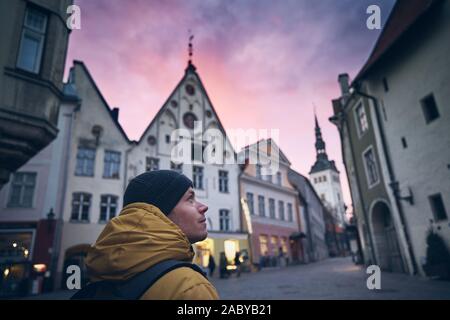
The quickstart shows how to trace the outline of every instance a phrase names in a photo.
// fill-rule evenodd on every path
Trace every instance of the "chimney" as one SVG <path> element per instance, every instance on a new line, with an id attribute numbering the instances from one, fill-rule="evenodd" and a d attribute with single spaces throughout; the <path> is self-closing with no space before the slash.
<path id="1" fill-rule="evenodd" d="M 119 110 L 120 109 L 116 107 L 111 110 L 111 114 L 113 118 L 116 122 L 118 122 Z"/>
<path id="2" fill-rule="evenodd" d="M 339 86 L 340 84 L 341 93 L 342 97 L 346 97 L 350 95 L 349 88 L 349 75 L 346 73 L 342 74 L 339 74 L 338 78 Z"/>

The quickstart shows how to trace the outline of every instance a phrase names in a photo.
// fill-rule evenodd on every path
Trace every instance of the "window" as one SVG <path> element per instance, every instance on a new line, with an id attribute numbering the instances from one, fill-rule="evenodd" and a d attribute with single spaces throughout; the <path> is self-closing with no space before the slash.
<path id="1" fill-rule="evenodd" d="M 254 198 L 253 193 L 247 192 L 247 202 L 249 210 L 251 215 L 253 215 L 255 214 L 254 209 Z"/>
<path id="2" fill-rule="evenodd" d="M 119 179 L 120 165 L 120 160 L 121 156 L 120 152 L 112 151 L 105 151 L 104 162 L 104 169 L 103 176 L 104 178 L 108 178 Z"/>
<path id="3" fill-rule="evenodd" d="M 271 243 L 273 250 L 273 252 L 274 254 L 278 252 L 278 237 L 276 236 L 271 236 Z"/>
<path id="4" fill-rule="evenodd" d="M 282 177 L 281 172 L 277 172 L 276 176 L 277 178 L 277 183 L 280 187 L 282 184 Z"/>
<path id="5" fill-rule="evenodd" d="M 165 135 L 165 139 L 167 144 L 169 144 L 171 141 L 170 135 Z"/>
<path id="6" fill-rule="evenodd" d="M 265 235 L 260 235 L 259 238 L 260 247 L 260 251 L 261 255 L 264 255 L 268 253 L 268 237 Z"/>
<path id="7" fill-rule="evenodd" d="M 275 219 L 275 200 L 271 198 L 269 198 L 269 214 L 270 218 Z"/>
<path id="8" fill-rule="evenodd" d="M 118 198 L 117 196 L 109 195 L 102 195 L 101 197 L 100 210 L 100 221 L 105 222 L 103 221 L 108 221 L 116 216 L 117 208 L 117 202 Z"/>
<path id="9" fill-rule="evenodd" d="M 227 171 L 219 170 L 219 191 L 224 193 L 228 193 L 228 173 Z"/>
<path id="10" fill-rule="evenodd" d="M 401 140 L 403 148 L 406 149 L 407 147 L 407 142 L 405 137 L 402 137 Z"/>
<path id="11" fill-rule="evenodd" d="M 96 150 L 92 148 L 83 147 L 79 146 L 78 149 L 77 154 L 77 158 L 75 175 L 80 176 L 87 176 L 92 177 L 94 176 L 95 158 Z"/>
<path id="12" fill-rule="evenodd" d="M 261 170 L 261 166 L 260 164 L 256 164 L 256 176 L 258 179 L 262 179 Z"/>
<path id="13" fill-rule="evenodd" d="M 383 83 L 384 91 L 387 92 L 389 91 L 389 88 L 387 80 L 384 76 L 382 80 Z"/>
<path id="14" fill-rule="evenodd" d="M 267 181 L 271 183 L 273 182 L 272 177 L 272 175 L 267 175 Z"/>
<path id="15" fill-rule="evenodd" d="M 85 193 L 73 193 L 72 208 L 71 220 L 74 221 L 85 221 L 85 222 L 89 221 L 89 213 L 91 202 L 91 194 Z"/>
<path id="16" fill-rule="evenodd" d="M 196 143 L 192 143 L 191 146 L 191 160 L 197 162 L 202 162 L 203 160 L 203 156 L 206 145 L 204 144 Z"/>
<path id="17" fill-rule="evenodd" d="M 230 229 L 230 221 L 229 210 L 224 209 L 220 209 L 222 210 L 219 210 L 220 224 L 220 230 L 223 231 L 229 231 Z"/>
<path id="18" fill-rule="evenodd" d="M 318 181 L 319 183 L 322 182 L 322 177 L 318 177 Z"/>
<path id="19" fill-rule="evenodd" d="M 359 135 L 361 135 L 367 131 L 368 129 L 368 123 L 365 111 L 363 106 L 361 102 L 357 107 L 356 110 L 356 116 L 358 131 Z"/>
<path id="20" fill-rule="evenodd" d="M 182 173 L 182 169 L 183 165 L 182 163 L 178 164 L 177 164 L 173 162 L 171 162 L 171 170 L 173 170 L 181 174 Z"/>
<path id="21" fill-rule="evenodd" d="M 283 253 L 286 254 L 288 253 L 287 244 L 287 239 L 286 237 L 282 237 L 281 240 L 281 245 Z"/>
<path id="22" fill-rule="evenodd" d="M 318 178 L 314 178 L 314 183 L 317 183 L 318 182 L 317 179 Z"/>
<path id="23" fill-rule="evenodd" d="M 280 200 L 279 202 L 278 200 L 279 212 L 279 216 L 280 220 L 285 220 L 284 203 L 284 202 Z"/>
<path id="24" fill-rule="evenodd" d="M 370 148 L 363 154 L 366 173 L 366 175 L 368 183 L 369 188 L 379 182 L 379 178 L 377 166 L 374 153 L 372 148 Z"/>
<path id="25" fill-rule="evenodd" d="M 424 114 L 425 119 L 427 124 L 431 122 L 440 117 L 440 116 L 435 99 L 433 94 L 430 94 L 421 100 L 422 109 Z"/>
<path id="26" fill-rule="evenodd" d="M 9 200 L 8 207 L 14 207 L 31 208 L 33 205 L 33 199 L 36 182 L 36 173 L 28 172 L 16 172 L 13 176 L 11 184 L 11 188 Z"/>
<path id="27" fill-rule="evenodd" d="M 264 217 L 265 215 L 265 201 L 264 196 L 259 195 L 258 198 L 258 203 L 259 215 Z"/>
<path id="28" fill-rule="evenodd" d="M 326 182 L 327 181 L 327 177 L 325 176 L 323 176 L 323 181 Z"/>
<path id="29" fill-rule="evenodd" d="M 193 185 L 195 189 L 203 189 L 203 167 L 195 166 L 193 168 Z"/>
<path id="30" fill-rule="evenodd" d="M 146 160 L 146 171 L 150 171 L 159 170 L 159 159 L 157 158 L 147 157 Z"/>
<path id="31" fill-rule="evenodd" d="M 444 204 L 441 194 L 436 194 L 429 196 L 429 200 L 434 218 L 435 221 L 445 220 L 448 218 L 447 215 Z"/>
<path id="32" fill-rule="evenodd" d="M 24 70 L 34 73 L 39 73 L 43 52 L 47 22 L 47 15 L 41 11 L 35 8 L 28 7 L 26 10 L 24 22 L 22 30 L 20 45 L 17 63 L 17 67 Z"/>
<path id="33" fill-rule="evenodd" d="M 291 222 L 293 221 L 293 208 L 291 203 L 288 203 L 287 205 L 288 217 L 288 221 Z"/>

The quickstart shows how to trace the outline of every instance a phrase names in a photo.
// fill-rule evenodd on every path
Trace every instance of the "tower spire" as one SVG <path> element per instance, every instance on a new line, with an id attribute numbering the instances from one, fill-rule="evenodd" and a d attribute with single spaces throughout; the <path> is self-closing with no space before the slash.
<path id="1" fill-rule="evenodd" d="M 321 130 L 316 113 L 315 106 L 314 107 L 315 132 L 316 160 L 314 164 L 311 169 L 310 174 L 317 172 L 330 169 L 336 172 L 338 172 L 335 166 L 334 161 L 330 161 L 326 152 L 326 146 L 325 142 L 322 137 Z"/>
<path id="2" fill-rule="evenodd" d="M 191 30 L 189 30 L 189 37 L 188 52 L 189 56 L 188 65 L 192 65 L 193 48 L 192 39 L 193 41 L 194 36 Z"/>
<path id="3" fill-rule="evenodd" d="M 317 116 L 315 113 L 315 132 L 316 140 L 315 144 L 316 152 L 317 159 L 323 159 L 327 160 L 328 158 L 325 147 L 325 143 L 322 137 L 321 133 L 321 129 L 318 122 Z"/>

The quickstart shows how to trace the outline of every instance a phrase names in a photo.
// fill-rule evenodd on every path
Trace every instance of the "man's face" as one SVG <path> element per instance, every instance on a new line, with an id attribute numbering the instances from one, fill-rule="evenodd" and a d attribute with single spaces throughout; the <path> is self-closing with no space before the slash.
<path id="1" fill-rule="evenodd" d="M 208 209 L 207 206 L 197 201 L 195 197 L 195 193 L 193 189 L 189 188 L 168 216 L 168 218 L 174 222 L 185 234 L 191 243 L 193 243 L 204 240 L 207 236 L 207 227 L 205 214 Z"/>

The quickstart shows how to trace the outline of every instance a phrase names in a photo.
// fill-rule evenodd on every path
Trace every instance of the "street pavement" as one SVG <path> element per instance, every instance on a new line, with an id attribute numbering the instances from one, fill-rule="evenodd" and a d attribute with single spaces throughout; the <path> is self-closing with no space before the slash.
<path id="1" fill-rule="evenodd" d="M 211 280 L 219 292 L 221 299 L 278 299 L 282 300 L 299 299 L 342 299 L 346 300 L 367 299 L 450 299 L 450 282 L 431 280 L 419 277 L 385 272 L 381 272 L 381 289 L 368 290 L 366 283 L 369 276 L 364 267 L 354 265 L 350 258 L 331 258 L 316 263 L 278 268 L 267 268 L 259 272 L 249 273 L 242 273 L 239 278 L 235 275 L 227 279 L 219 279 L 216 274 Z M 30 298 L 34 299 L 67 299 L 74 293 L 69 291 L 62 291 Z"/>
<path id="2" fill-rule="evenodd" d="M 415 276 L 385 272 L 381 272 L 381 290 L 369 290 L 366 283 L 369 276 L 366 272 L 365 267 L 355 265 L 350 258 L 332 258 L 305 265 L 292 266 L 283 268 L 267 269 L 257 273 L 243 273 L 240 278 L 234 277 L 226 279 L 212 279 L 222 299 L 279 299 L 283 300 L 298 299 L 343 299 L 347 300 L 362 299 L 450 299 L 450 282 L 431 280 Z"/>

